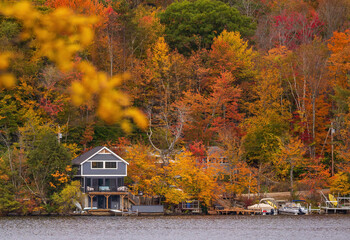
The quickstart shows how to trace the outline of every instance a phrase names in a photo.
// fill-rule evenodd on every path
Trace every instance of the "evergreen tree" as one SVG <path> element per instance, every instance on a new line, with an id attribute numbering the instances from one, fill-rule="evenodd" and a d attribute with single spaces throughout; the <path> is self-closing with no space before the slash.
<path id="1" fill-rule="evenodd" d="M 214 38 L 220 34 L 225 29 L 228 31 L 239 31 L 244 37 L 253 34 L 254 24 L 249 17 L 242 16 L 236 8 L 230 7 L 226 4 L 220 1 L 203 0 L 191 1 L 187 1 L 175 2 L 168 7 L 160 16 L 161 23 L 165 25 L 166 40 L 173 49 L 177 49 L 180 53 L 189 54 L 192 50 L 196 50 L 202 48 L 210 48 Z"/>

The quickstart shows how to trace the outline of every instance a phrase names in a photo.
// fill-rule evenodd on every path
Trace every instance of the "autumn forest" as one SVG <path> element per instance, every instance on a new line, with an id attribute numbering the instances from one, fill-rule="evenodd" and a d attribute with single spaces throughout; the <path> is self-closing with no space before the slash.
<path id="1" fill-rule="evenodd" d="M 292 199 L 296 191 L 309 191 L 316 194 L 316 190 L 326 188 L 335 193 L 350 195 L 350 0 L 145 0 L 34 0 L 30 1 L 0 1 L 0 215 L 16 211 L 26 215 L 39 210 L 50 212 L 66 212 L 70 207 L 70 199 L 78 195 L 80 185 L 72 180 L 75 173 L 71 165 L 72 159 L 96 146 L 106 146 L 130 163 L 125 184 L 134 193 L 140 192 L 149 197 L 159 196 L 165 204 L 176 204 L 189 199 L 198 199 L 207 207 L 222 195 L 239 198 L 242 194 L 289 191 Z"/>

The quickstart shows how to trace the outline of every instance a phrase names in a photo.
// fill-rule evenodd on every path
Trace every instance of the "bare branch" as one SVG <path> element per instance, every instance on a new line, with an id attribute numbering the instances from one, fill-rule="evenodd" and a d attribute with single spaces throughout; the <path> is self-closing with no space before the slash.
<path id="1" fill-rule="evenodd" d="M 162 154 L 162 150 L 161 150 L 155 146 L 152 140 L 153 131 L 152 130 L 152 113 L 150 109 L 149 109 L 148 113 L 149 121 L 149 132 L 147 132 L 147 134 L 149 141 L 154 149 L 160 153 L 161 156 Z"/>

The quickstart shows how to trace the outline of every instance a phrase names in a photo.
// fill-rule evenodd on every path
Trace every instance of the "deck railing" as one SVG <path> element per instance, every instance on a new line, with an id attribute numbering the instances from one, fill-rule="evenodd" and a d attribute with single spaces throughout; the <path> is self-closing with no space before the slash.
<path id="1" fill-rule="evenodd" d="M 183 202 L 181 204 L 181 208 L 186 210 L 187 209 L 199 209 L 200 207 L 200 202 L 197 200 L 191 200 L 193 201 L 189 201 Z"/>
<path id="2" fill-rule="evenodd" d="M 128 194 L 129 199 L 134 203 L 132 204 L 139 205 L 140 205 L 140 198 L 139 197 L 134 195 L 130 192 Z"/>
<path id="3" fill-rule="evenodd" d="M 128 190 L 122 187 L 118 187 L 104 186 L 87 186 L 86 188 L 86 192 L 127 192 Z"/>

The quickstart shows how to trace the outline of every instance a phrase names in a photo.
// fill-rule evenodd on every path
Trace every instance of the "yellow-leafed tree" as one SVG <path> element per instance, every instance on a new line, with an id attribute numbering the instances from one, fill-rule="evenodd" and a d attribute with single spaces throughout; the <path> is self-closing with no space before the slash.
<path id="1" fill-rule="evenodd" d="M 164 170 L 159 162 L 159 160 L 155 155 L 150 154 L 151 150 L 150 148 L 142 145 L 133 145 L 132 147 L 128 147 L 125 155 L 125 159 L 129 162 L 128 173 L 130 179 L 132 183 L 132 191 L 136 194 L 140 191 L 146 196 L 150 197 L 158 195 L 159 196 L 165 194 L 167 186 L 165 178 L 165 174 Z"/>
<path id="2" fill-rule="evenodd" d="M 215 196 L 221 192 L 218 182 L 219 174 L 221 170 L 218 166 L 209 166 L 201 164 L 196 161 L 196 157 L 191 153 L 185 150 L 183 153 L 177 154 L 174 161 L 170 163 L 167 168 L 168 174 L 168 179 L 169 183 L 177 189 L 177 191 L 182 192 L 182 196 L 188 198 L 183 200 L 187 200 L 194 199 L 202 201 L 206 206 L 210 205 L 211 201 Z M 173 203 L 179 203 L 179 198 L 173 199 L 168 195 L 167 201 Z"/>
<path id="3" fill-rule="evenodd" d="M 334 175 L 330 180 L 330 191 L 335 194 L 348 195 L 350 194 L 350 175 L 343 172 L 340 172 Z"/>
<path id="4" fill-rule="evenodd" d="M 128 79 L 130 75 L 126 74 L 109 77 L 106 73 L 98 71 L 91 63 L 84 61 L 74 64 L 74 58 L 78 52 L 82 51 L 91 44 L 94 38 L 94 32 L 91 26 L 98 21 L 98 18 L 93 16 L 84 16 L 76 14 L 71 10 L 66 8 L 58 8 L 48 13 L 44 14 L 37 10 L 28 2 L 22 1 L 13 4 L 1 5 L 0 14 L 17 20 L 22 23 L 23 29 L 20 35 L 22 40 L 30 41 L 31 45 L 37 49 L 37 53 L 35 57 L 46 57 L 51 61 L 55 63 L 59 70 L 66 72 L 75 70 L 82 73 L 82 78 L 73 82 L 71 88 L 71 93 L 72 101 L 75 105 L 80 106 L 90 101 L 97 101 L 97 112 L 100 118 L 109 123 L 115 123 L 119 122 L 125 131 L 131 131 L 130 118 L 140 127 L 144 129 L 147 125 L 147 121 L 143 114 L 137 109 L 131 107 L 131 102 L 128 96 L 118 89 L 124 79 Z M 7 71 L 11 55 L 11 52 L 0 52 L 0 87 L 13 87 L 15 82 L 13 74 Z"/>

